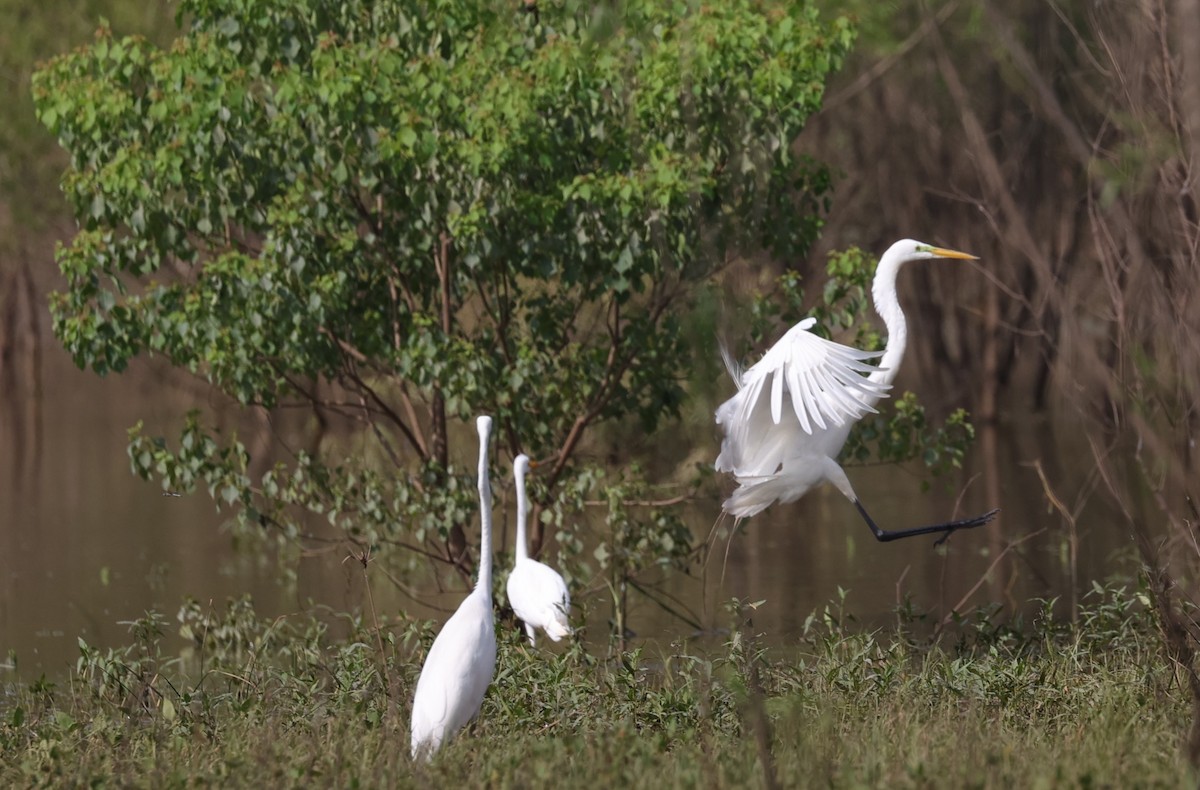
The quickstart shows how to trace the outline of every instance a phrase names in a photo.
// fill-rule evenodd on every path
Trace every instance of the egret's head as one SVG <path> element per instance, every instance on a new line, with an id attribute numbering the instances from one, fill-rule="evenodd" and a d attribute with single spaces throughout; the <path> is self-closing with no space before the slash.
<path id="1" fill-rule="evenodd" d="M 490 435 L 492 424 L 492 417 L 485 415 L 477 417 L 477 429 L 480 436 L 483 437 Z"/>
<path id="2" fill-rule="evenodd" d="M 523 477 L 534 464 L 528 456 L 522 453 L 515 458 L 513 462 L 515 473 Z"/>
<path id="3" fill-rule="evenodd" d="M 907 239 L 896 242 L 885 254 L 893 254 L 902 262 L 913 260 L 940 258 L 967 260 L 978 260 L 977 256 L 955 250 L 939 247 L 911 239 Z"/>

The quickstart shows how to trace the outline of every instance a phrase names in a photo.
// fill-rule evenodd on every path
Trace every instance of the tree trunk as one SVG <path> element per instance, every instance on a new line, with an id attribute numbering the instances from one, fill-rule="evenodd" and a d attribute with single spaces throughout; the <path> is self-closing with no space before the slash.
<path id="1" fill-rule="evenodd" d="M 450 248 L 452 240 L 444 230 L 440 236 L 439 243 L 435 257 L 435 264 L 440 283 L 441 320 L 441 330 L 446 339 L 450 336 L 452 328 L 452 286 Z M 449 453 L 445 404 L 444 397 L 439 386 L 435 384 L 431 404 L 432 457 L 440 468 L 440 474 L 444 476 L 449 468 Z M 467 542 L 462 524 L 454 524 L 450 528 L 446 546 L 448 560 L 456 565 L 469 578 L 472 570 L 467 549 Z"/>

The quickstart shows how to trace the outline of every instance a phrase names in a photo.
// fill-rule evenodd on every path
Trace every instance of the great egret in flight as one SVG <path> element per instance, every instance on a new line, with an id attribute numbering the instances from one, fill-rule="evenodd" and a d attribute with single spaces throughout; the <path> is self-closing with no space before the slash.
<path id="1" fill-rule="evenodd" d="M 446 623 L 431 647 L 418 680 L 413 704 L 411 726 L 411 745 L 413 757 L 429 758 L 447 738 L 451 737 L 478 714 L 487 688 L 493 678 L 496 656 L 492 598 L 492 498 L 488 476 L 488 444 L 492 421 L 487 415 L 476 418 L 480 447 L 478 479 L 482 529 L 479 572 L 476 587 Z"/>
<path id="2" fill-rule="evenodd" d="M 555 642 L 571 633 L 568 617 L 570 602 L 568 589 L 561 575 L 550 567 L 528 556 L 526 526 L 528 510 L 525 482 L 526 474 L 532 463 L 526 455 L 522 454 L 513 460 L 517 500 L 516 561 L 507 583 L 507 590 L 509 601 L 515 613 L 523 622 L 531 644 L 535 644 L 535 629 L 540 628 Z"/>
<path id="3" fill-rule="evenodd" d="M 853 423 L 862 418 L 888 390 L 897 373 L 906 346 L 907 326 L 897 295 L 896 279 L 899 268 L 909 261 L 938 258 L 976 260 L 973 255 L 905 239 L 892 244 L 879 261 L 872 288 L 875 309 L 885 322 L 888 338 L 878 367 L 866 363 L 881 354 L 866 352 L 826 340 L 809 331 L 816 321 L 810 317 L 793 326 L 757 363 L 744 371 L 726 355 L 726 363 L 739 391 L 716 410 L 716 420 L 725 433 L 715 469 L 733 474 L 739 486 L 723 504 L 723 509 L 738 519 L 755 515 L 775 502 L 794 502 L 819 483 L 830 482 L 854 503 L 876 538 L 882 541 L 980 526 L 990 521 L 999 511 L 995 509 L 979 517 L 896 531 L 881 530 L 865 509 L 836 458 L 845 443 Z"/>

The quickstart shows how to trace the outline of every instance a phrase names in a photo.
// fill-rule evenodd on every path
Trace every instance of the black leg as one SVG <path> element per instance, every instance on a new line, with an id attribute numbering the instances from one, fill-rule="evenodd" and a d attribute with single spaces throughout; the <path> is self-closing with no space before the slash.
<path id="1" fill-rule="evenodd" d="M 938 545 L 945 541 L 951 533 L 957 530 L 978 527 L 990 522 L 999 512 L 999 508 L 994 509 L 978 517 L 903 530 L 889 531 L 881 529 L 873 520 L 859 500 L 854 502 L 876 539 L 881 542 L 886 542 L 903 538 L 934 533 L 945 533 L 934 545 Z"/>

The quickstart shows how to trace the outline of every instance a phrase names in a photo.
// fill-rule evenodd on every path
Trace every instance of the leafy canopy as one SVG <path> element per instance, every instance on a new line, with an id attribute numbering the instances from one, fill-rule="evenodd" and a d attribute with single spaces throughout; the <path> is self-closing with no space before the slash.
<path id="1" fill-rule="evenodd" d="M 135 471 L 187 489 L 202 484 L 246 519 L 269 520 L 296 535 L 304 512 L 323 513 L 352 539 L 374 545 L 395 536 L 453 539 L 471 510 L 470 465 L 456 473 L 450 448 L 448 424 L 485 412 L 495 416 L 502 449 L 555 459 L 536 490 L 549 524 L 565 482 L 581 479 L 576 450 L 588 428 L 633 417 L 649 430 L 678 412 L 688 361 L 679 327 L 695 288 L 736 253 L 764 250 L 789 258 L 801 254 L 815 235 L 825 171 L 792 155 L 791 145 L 851 43 L 852 31 L 843 18 L 825 24 L 807 3 L 743 0 L 704 4 L 629 0 L 616 7 L 564 0 L 527 13 L 511 2 L 444 0 L 183 0 L 178 13 L 190 28 L 166 50 L 101 29 L 92 45 L 52 61 L 33 80 L 38 115 L 72 157 L 63 184 L 81 227 L 57 255 L 68 286 L 52 298 L 54 331 L 81 367 L 119 372 L 138 354 L 155 353 L 206 378 L 238 402 L 270 408 L 298 401 L 348 419 L 380 448 L 372 459 L 303 452 L 261 476 L 250 476 L 247 451 L 236 438 L 218 441 L 193 416 L 175 450 L 134 430 L 131 452 Z"/>

